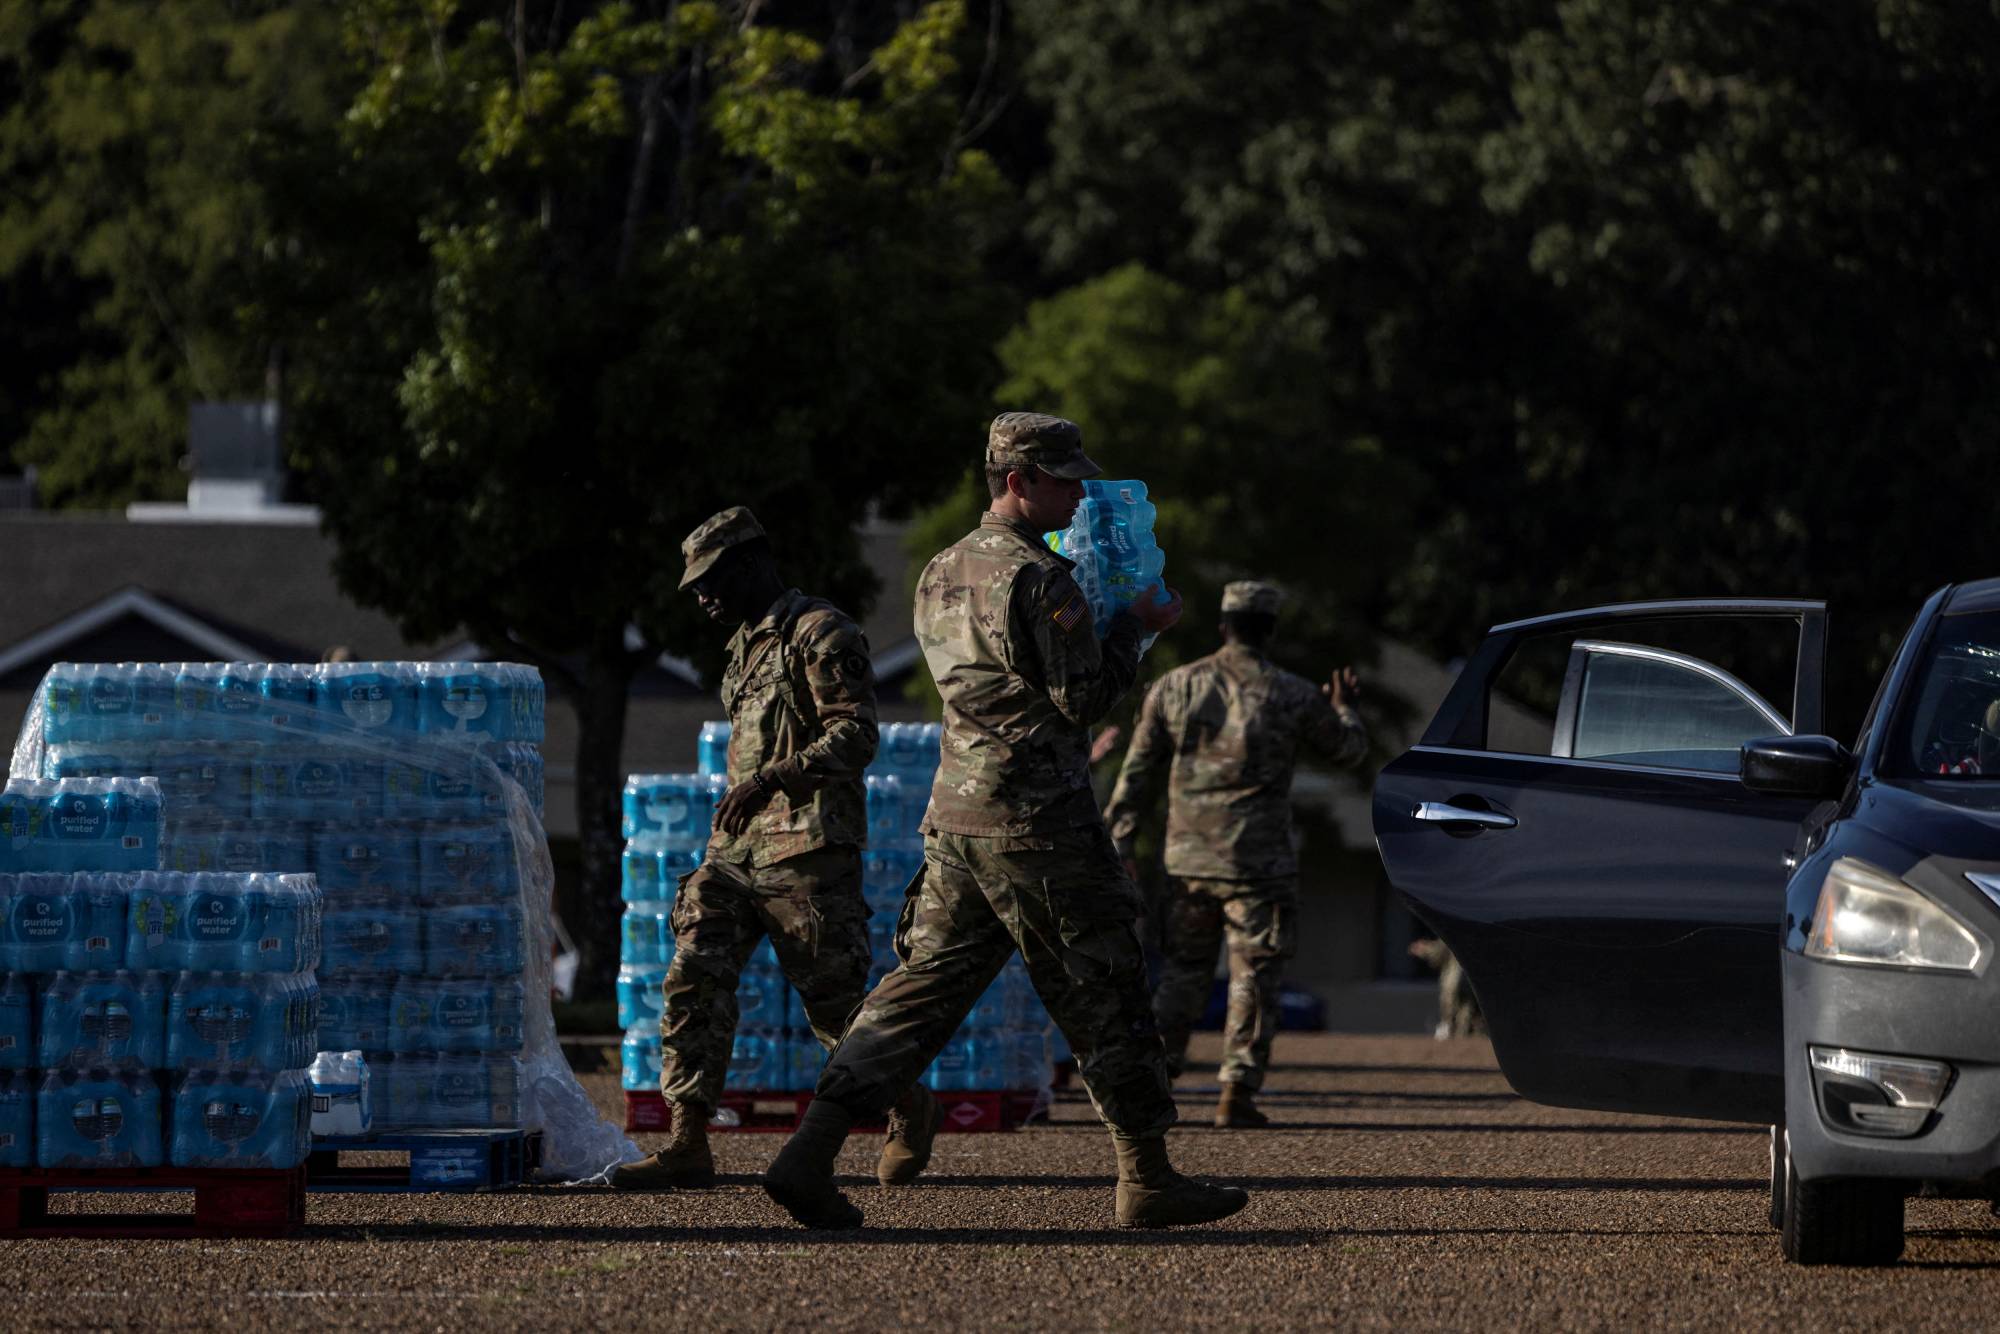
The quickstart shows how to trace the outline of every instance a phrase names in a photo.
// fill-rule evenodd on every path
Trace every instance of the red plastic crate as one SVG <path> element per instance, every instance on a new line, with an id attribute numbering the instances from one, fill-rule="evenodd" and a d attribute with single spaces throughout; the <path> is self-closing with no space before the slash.
<path id="1" fill-rule="evenodd" d="M 286 1236 L 296 1232 L 304 1223 L 306 1167 L 284 1170 L 142 1168 L 126 1169 L 0 1169 L 0 1237 L 63 1236 L 99 1237 Z M 196 1205 L 192 1214 L 87 1213 L 51 1215 L 47 1208 L 49 1191 L 193 1191 Z"/>
<path id="2" fill-rule="evenodd" d="M 1046 1112 L 1045 1094 L 1038 1090 L 1019 1091 L 972 1091 L 935 1094 L 941 1110 L 940 1131 L 970 1133 L 1012 1130 Z M 788 1133 L 796 1127 L 813 1095 L 810 1091 L 760 1092 L 724 1092 L 721 1109 L 735 1114 L 738 1124 L 728 1127 L 710 1126 L 715 1130 Z M 653 1091 L 625 1091 L 627 1131 L 664 1132 L 669 1129 L 669 1112 L 662 1095 Z M 882 1121 L 857 1124 L 856 1129 L 881 1129 Z"/>

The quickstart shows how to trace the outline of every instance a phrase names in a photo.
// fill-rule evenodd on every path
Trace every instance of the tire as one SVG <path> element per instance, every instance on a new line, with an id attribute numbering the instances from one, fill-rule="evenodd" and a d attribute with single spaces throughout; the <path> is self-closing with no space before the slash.
<path id="1" fill-rule="evenodd" d="M 1789 1153 L 1784 1128 L 1776 1125 L 1769 1128 L 1768 1152 L 1769 1160 L 1769 1219 L 1772 1229 L 1782 1231 L 1785 1217 L 1785 1205 L 1789 1174 Z"/>
<path id="2" fill-rule="evenodd" d="M 1785 1193 L 1780 1230 L 1784 1258 L 1794 1263 L 1872 1266 L 1892 1264 L 1901 1254 L 1904 1246 L 1904 1186 L 1900 1181 L 1870 1178 L 1832 1178 L 1801 1182 L 1793 1166 L 1787 1143 L 1783 1157 Z"/>

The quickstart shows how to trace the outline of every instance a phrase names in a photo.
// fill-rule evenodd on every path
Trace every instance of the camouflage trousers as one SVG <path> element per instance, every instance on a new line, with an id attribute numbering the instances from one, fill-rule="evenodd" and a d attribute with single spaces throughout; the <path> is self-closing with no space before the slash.
<path id="1" fill-rule="evenodd" d="M 760 940 L 768 934 L 783 973 L 800 996 L 817 1039 L 830 1050 L 864 996 L 871 959 L 858 849 L 826 846 L 761 868 L 720 860 L 705 862 L 679 885 L 670 920 L 675 934 L 675 953 L 664 983 L 662 1093 L 669 1103 L 697 1102 L 713 1108 L 723 1092 L 738 1022 L 737 989 L 741 973 Z"/>
<path id="2" fill-rule="evenodd" d="M 1296 953 L 1296 881 L 1293 876 L 1252 882 L 1167 877 L 1162 971 L 1152 1001 L 1172 1072 L 1183 1069 L 1190 1030 L 1208 1005 L 1218 948 L 1226 943 L 1229 974 L 1228 1002 L 1220 1080 L 1254 1090 L 1262 1086 L 1279 1020 L 1279 997 L 1283 966 Z"/>
<path id="3" fill-rule="evenodd" d="M 1101 823 L 1035 837 L 928 834 L 924 868 L 909 889 L 896 938 L 900 965 L 877 984 L 828 1062 L 816 1093 L 863 1117 L 881 1114 L 919 1078 L 1014 951 L 1019 950 L 1037 992 L 1070 1044 L 1099 1116 L 1120 1138 L 1143 1139 L 1164 1135 L 1177 1116 L 1147 995 L 1144 959 L 1134 925 L 1141 903 Z"/>

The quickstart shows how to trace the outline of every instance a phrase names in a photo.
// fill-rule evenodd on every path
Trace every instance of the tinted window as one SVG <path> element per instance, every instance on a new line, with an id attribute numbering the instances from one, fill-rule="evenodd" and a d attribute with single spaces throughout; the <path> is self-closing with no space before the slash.
<path id="1" fill-rule="evenodd" d="M 1522 640 L 1492 682 L 1488 698 L 1486 749 L 1512 753 L 1587 757 L 1603 761 L 1735 772 L 1741 741 L 1790 731 L 1800 626 L 1797 616 L 1695 616 L 1599 622 Z M 1656 653 L 1652 657 L 1601 651 L 1609 647 Z M 1754 701 L 1761 701 L 1774 717 L 1767 717 Z"/>
<path id="2" fill-rule="evenodd" d="M 2000 777 L 2000 612 L 1982 612 L 1943 617 L 1910 688 L 1897 732 L 1887 746 L 1886 757 L 1900 774 L 1952 779 Z"/>
<path id="3" fill-rule="evenodd" d="M 1611 647 L 1601 651 L 1582 649 L 1581 677 L 1575 711 L 1572 757 L 1728 772 L 1738 769 L 1740 743 L 1786 730 L 1781 721 L 1754 702 L 1748 687 L 1700 660 L 1642 656 Z"/>

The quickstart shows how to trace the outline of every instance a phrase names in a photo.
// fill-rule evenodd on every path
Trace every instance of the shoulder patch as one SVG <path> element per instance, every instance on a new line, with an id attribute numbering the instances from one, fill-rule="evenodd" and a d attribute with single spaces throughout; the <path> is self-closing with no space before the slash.
<path id="1" fill-rule="evenodd" d="M 1079 592 L 1071 592 L 1051 613 L 1051 620 L 1066 633 L 1072 630 L 1085 619 L 1089 611 L 1086 601 Z"/>

